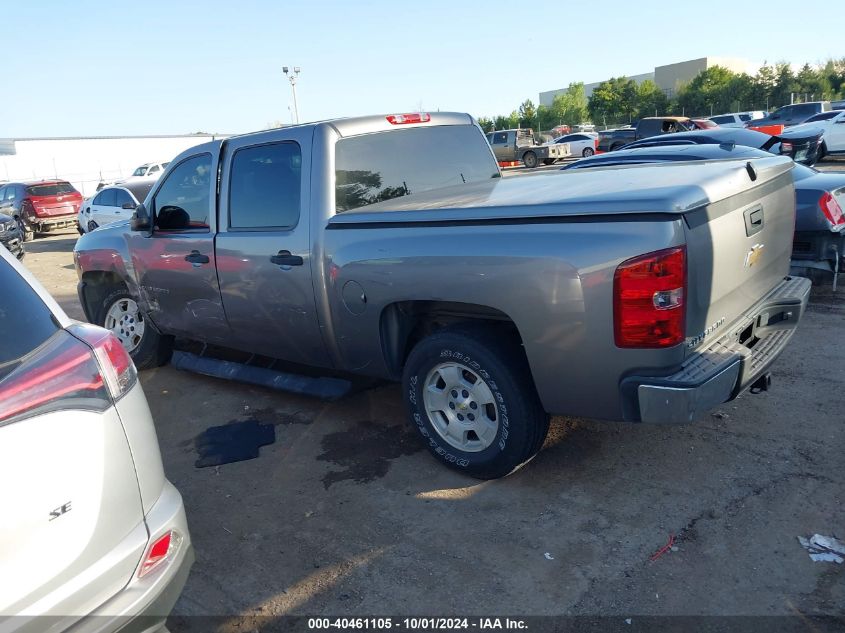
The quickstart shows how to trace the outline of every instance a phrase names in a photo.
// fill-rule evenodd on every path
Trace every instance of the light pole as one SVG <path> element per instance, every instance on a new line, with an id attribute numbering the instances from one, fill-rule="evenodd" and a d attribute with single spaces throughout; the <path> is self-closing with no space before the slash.
<path id="1" fill-rule="evenodd" d="M 283 72 L 290 82 L 292 88 L 294 111 L 295 123 L 299 123 L 298 109 L 295 85 L 300 71 L 300 67 L 293 67 L 293 72 L 290 74 L 288 65 L 283 67 Z"/>

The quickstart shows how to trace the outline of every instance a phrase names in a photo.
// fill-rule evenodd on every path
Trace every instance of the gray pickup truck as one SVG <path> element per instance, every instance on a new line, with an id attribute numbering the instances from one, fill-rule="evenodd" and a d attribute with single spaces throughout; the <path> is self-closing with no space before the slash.
<path id="1" fill-rule="evenodd" d="M 487 139 L 492 148 L 497 161 L 502 163 L 517 162 L 522 162 L 526 168 L 536 168 L 540 162 L 546 165 L 550 165 L 557 161 L 571 156 L 570 145 L 566 143 L 543 145 L 539 145 L 535 140 L 531 129 L 513 129 L 492 132 L 487 134 Z"/>
<path id="2" fill-rule="evenodd" d="M 174 338 L 179 337 L 340 372 L 400 381 L 409 419 L 433 454 L 445 464 L 482 479 L 503 476 L 531 458 L 543 444 L 551 413 L 636 422 L 685 423 L 745 390 L 769 387 L 768 368 L 789 341 L 808 301 L 809 281 L 788 276 L 796 210 L 789 158 L 566 171 L 503 179 L 483 132 L 467 114 L 435 113 L 365 117 L 295 126 L 200 144 L 175 158 L 129 223 L 101 228 L 79 238 L 75 251 L 80 300 L 89 320 L 115 331 L 141 369 L 166 362 Z"/>

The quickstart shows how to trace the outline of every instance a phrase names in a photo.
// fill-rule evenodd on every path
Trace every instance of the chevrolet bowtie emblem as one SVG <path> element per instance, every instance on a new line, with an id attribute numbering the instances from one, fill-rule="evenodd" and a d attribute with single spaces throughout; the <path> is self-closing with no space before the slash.
<path id="1" fill-rule="evenodd" d="M 744 267 L 749 268 L 757 263 L 760 257 L 762 252 L 765 245 L 763 244 L 755 244 L 748 252 L 745 257 Z"/>

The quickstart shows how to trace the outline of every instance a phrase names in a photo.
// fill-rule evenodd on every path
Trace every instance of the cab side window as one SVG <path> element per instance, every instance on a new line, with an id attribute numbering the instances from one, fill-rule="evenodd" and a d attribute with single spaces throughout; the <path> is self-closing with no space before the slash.
<path id="1" fill-rule="evenodd" d="M 153 209 L 155 216 L 155 231 L 188 231 L 207 232 L 209 228 L 209 209 L 211 200 L 212 180 L 212 154 L 205 153 L 186 159 L 171 171 L 153 199 Z"/>
<path id="2" fill-rule="evenodd" d="M 93 202 L 94 205 L 101 206 L 106 206 L 111 207 L 116 206 L 115 197 L 116 189 L 105 189 L 96 196 Z"/>
<path id="3" fill-rule="evenodd" d="M 302 158 L 299 144 L 293 142 L 277 143 L 239 149 L 235 153 L 232 160 L 229 199 L 229 215 L 230 229 L 245 230 L 267 228 L 290 230 L 298 224 L 300 215 L 301 169 Z"/>
<path id="4" fill-rule="evenodd" d="M 499 133 L 495 133 L 493 137 L 493 144 L 503 144 L 507 143 L 508 139 L 508 134 L 505 132 L 501 132 Z"/>

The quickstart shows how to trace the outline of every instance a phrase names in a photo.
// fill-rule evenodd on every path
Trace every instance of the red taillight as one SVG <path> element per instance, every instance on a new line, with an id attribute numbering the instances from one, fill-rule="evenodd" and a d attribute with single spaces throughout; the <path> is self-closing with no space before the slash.
<path id="1" fill-rule="evenodd" d="M 140 567 L 138 574 L 139 578 L 144 576 L 152 571 L 171 558 L 178 548 L 181 541 L 179 534 L 173 531 L 169 531 L 155 541 L 150 547 Z"/>
<path id="2" fill-rule="evenodd" d="M 114 334 L 101 328 L 87 324 L 73 324 L 68 330 L 72 334 L 90 347 L 98 361 L 113 400 L 119 399 L 134 383 L 137 378 L 137 374 L 132 360 L 128 353 Z"/>
<path id="3" fill-rule="evenodd" d="M 408 114 L 395 114 L 386 116 L 386 120 L 390 123 L 395 125 L 400 124 L 425 123 L 431 120 L 430 114 L 426 113 L 410 113 Z"/>
<path id="4" fill-rule="evenodd" d="M 845 224 L 845 215 L 840 205 L 830 192 L 825 192 L 818 203 L 825 216 L 834 228 L 842 224 Z"/>
<path id="5" fill-rule="evenodd" d="M 80 341 L 61 332 L 23 363 L 0 383 L 0 422 L 24 415 L 50 411 L 61 408 L 63 402 L 73 401 L 75 407 L 103 411 L 110 405 L 109 394 L 96 361 L 90 349 Z"/>
<path id="6" fill-rule="evenodd" d="M 673 346 L 685 341 L 685 316 L 684 301 L 687 283 L 685 247 L 677 247 L 646 254 L 623 262 L 617 267 L 614 277 L 614 330 L 616 346 L 627 348 L 660 348 Z"/>

